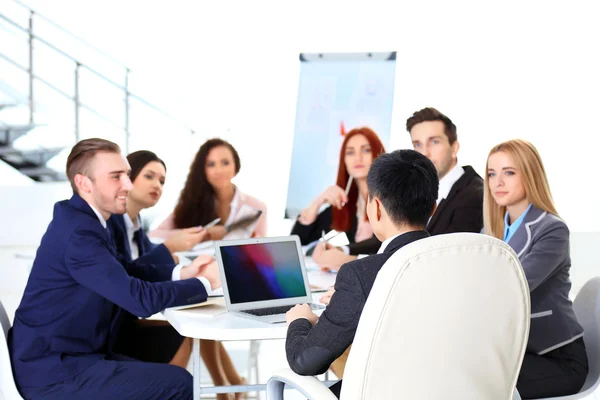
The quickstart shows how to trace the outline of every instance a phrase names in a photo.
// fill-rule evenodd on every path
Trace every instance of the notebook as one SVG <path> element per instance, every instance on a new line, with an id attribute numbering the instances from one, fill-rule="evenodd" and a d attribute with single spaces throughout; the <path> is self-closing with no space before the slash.
<path id="1" fill-rule="evenodd" d="M 246 317 L 270 323 L 278 323 L 285 322 L 285 313 L 296 304 L 308 303 L 315 312 L 324 310 L 324 306 L 317 304 L 311 304 L 312 296 L 299 240 L 297 236 L 219 241 L 215 242 L 215 254 L 219 266 L 226 308 L 230 312 Z"/>

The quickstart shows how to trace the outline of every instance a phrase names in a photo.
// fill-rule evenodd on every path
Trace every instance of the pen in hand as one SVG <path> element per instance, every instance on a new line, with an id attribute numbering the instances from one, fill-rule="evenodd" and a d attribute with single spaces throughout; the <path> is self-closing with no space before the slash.
<path id="1" fill-rule="evenodd" d="M 346 186 L 345 191 L 346 196 L 348 196 L 351 186 L 351 185 L 353 181 L 353 176 L 349 176 L 349 179 Z M 342 202 L 341 205 L 344 206 L 345 206 L 345 202 Z"/>
<path id="2" fill-rule="evenodd" d="M 216 218 L 216 219 L 203 226 L 199 226 L 199 228 L 202 228 L 207 229 L 214 226 L 218 223 L 219 223 L 221 219 L 220 218 Z"/>

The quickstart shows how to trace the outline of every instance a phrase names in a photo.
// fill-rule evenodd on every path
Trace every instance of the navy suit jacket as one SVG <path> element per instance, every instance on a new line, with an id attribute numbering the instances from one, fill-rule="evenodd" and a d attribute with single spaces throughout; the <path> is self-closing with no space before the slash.
<path id="1" fill-rule="evenodd" d="M 111 341 L 114 334 L 114 315 L 120 307 L 139 317 L 147 317 L 168 307 L 200 302 L 207 298 L 206 290 L 199 280 L 170 281 L 173 266 L 128 264 L 124 268 L 116 258 L 108 230 L 103 227 L 95 213 L 82 198 L 75 194 L 70 200 L 62 201 L 55 205 L 53 218 L 38 249 L 22 300 L 16 312 L 13 327 L 10 332 L 8 341 L 16 383 L 20 387 L 42 387 L 64 381 L 75 376 L 111 352 Z"/>
<path id="2" fill-rule="evenodd" d="M 116 253 L 116 257 L 126 268 L 129 264 L 133 263 L 137 265 L 142 265 L 151 264 L 168 266 L 172 270 L 175 265 L 172 255 L 164 245 L 155 245 L 150 241 L 141 227 L 139 231 L 140 238 L 139 249 L 139 256 L 136 260 L 132 260 L 130 245 L 125 222 L 123 215 L 113 214 L 107 222 L 107 226 L 110 232 L 111 237 L 115 246 Z"/>

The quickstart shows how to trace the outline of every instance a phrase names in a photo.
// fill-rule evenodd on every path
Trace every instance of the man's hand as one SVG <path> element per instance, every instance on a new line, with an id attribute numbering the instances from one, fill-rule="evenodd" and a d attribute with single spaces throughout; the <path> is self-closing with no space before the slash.
<path id="1" fill-rule="evenodd" d="M 204 265 L 200 269 L 199 275 L 205 278 L 209 281 L 212 290 L 214 290 L 221 287 L 222 285 L 219 269 L 216 260 Z"/>
<path id="2" fill-rule="evenodd" d="M 313 326 L 318 320 L 318 316 L 314 313 L 309 305 L 305 304 L 298 304 L 289 310 L 286 314 L 286 320 L 288 324 L 299 318 L 307 318 Z"/>
<path id="3" fill-rule="evenodd" d="M 193 227 L 184 229 L 183 229 L 174 234 L 163 243 L 171 253 L 190 250 L 197 244 L 205 240 L 207 235 L 207 231 L 202 228 Z"/>
<path id="4" fill-rule="evenodd" d="M 206 255 L 200 255 L 194 259 L 192 263 L 186 266 L 182 267 L 180 274 L 180 279 L 187 279 L 196 277 L 200 276 L 201 271 L 209 264 L 215 261 L 213 257 Z"/>
<path id="5" fill-rule="evenodd" d="M 321 270 L 326 271 L 333 270 L 338 271 L 342 265 L 357 258 L 354 256 L 347 255 L 340 249 L 334 247 L 327 243 L 326 242 L 327 250 L 323 249 L 323 243 L 318 243 L 312 255 L 313 259 L 321 269 Z"/>
<path id="6" fill-rule="evenodd" d="M 335 292 L 335 291 L 334 287 L 331 287 L 320 299 L 319 301 L 323 304 L 328 305 L 330 302 L 331 298 Z"/>

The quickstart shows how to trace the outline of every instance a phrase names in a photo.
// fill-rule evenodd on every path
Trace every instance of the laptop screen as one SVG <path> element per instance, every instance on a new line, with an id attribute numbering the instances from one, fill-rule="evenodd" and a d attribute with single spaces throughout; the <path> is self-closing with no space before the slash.
<path id="1" fill-rule="evenodd" d="M 307 295 L 304 282 L 302 268 L 296 246 L 296 242 L 292 241 L 224 246 L 220 246 L 220 254 L 231 304 L 272 300 L 300 297 Z"/>

